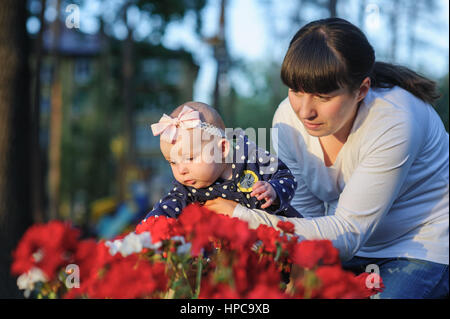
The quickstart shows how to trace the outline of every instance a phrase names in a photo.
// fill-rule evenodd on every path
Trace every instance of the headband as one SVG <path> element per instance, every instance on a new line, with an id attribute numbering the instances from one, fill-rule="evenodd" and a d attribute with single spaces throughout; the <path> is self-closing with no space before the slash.
<path id="1" fill-rule="evenodd" d="M 200 113 L 190 107 L 185 105 L 181 111 L 175 119 L 165 114 L 160 118 L 159 122 L 151 125 L 151 128 L 154 136 L 161 135 L 162 139 L 171 143 L 174 144 L 177 138 L 179 129 L 199 128 L 207 132 L 212 135 L 215 135 L 221 137 L 225 135 L 222 130 L 213 125 L 209 123 L 203 122 L 200 119 Z"/>

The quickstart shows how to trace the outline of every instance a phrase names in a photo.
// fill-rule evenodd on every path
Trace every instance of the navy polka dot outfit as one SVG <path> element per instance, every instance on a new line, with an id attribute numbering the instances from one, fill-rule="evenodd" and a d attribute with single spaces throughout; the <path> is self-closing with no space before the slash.
<path id="1" fill-rule="evenodd" d="M 263 198 L 260 202 L 254 197 L 250 196 L 253 184 L 258 181 L 267 181 L 272 185 L 278 197 L 271 206 L 264 209 L 268 213 L 280 215 L 288 217 L 303 217 L 289 204 L 294 195 L 297 183 L 287 166 L 275 156 L 260 148 L 253 142 L 248 140 L 248 137 L 244 135 L 239 135 L 236 140 L 232 149 L 232 180 L 227 180 L 220 178 L 208 187 L 197 189 L 174 181 L 174 186 L 165 197 L 160 200 L 147 215 L 145 218 L 152 216 L 164 216 L 176 218 L 188 204 L 195 202 L 202 204 L 208 200 L 220 197 L 227 199 L 234 200 L 240 204 L 251 209 L 261 209 L 261 205 L 265 202 Z"/>

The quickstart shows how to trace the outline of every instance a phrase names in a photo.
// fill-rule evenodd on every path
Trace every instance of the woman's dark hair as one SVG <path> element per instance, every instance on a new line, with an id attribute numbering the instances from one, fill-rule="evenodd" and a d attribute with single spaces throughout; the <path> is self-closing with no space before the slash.
<path id="1" fill-rule="evenodd" d="M 281 78 L 284 84 L 295 91 L 311 93 L 328 93 L 341 88 L 347 88 L 351 91 L 356 90 L 367 76 L 371 78 L 371 87 L 386 88 L 398 86 L 408 91 L 425 102 L 432 103 L 440 96 L 435 82 L 424 77 L 405 67 L 382 62 L 375 62 L 375 54 L 374 50 L 361 30 L 346 20 L 338 18 L 329 18 L 311 22 L 300 29 L 292 39 L 282 65 L 281 72 Z"/>

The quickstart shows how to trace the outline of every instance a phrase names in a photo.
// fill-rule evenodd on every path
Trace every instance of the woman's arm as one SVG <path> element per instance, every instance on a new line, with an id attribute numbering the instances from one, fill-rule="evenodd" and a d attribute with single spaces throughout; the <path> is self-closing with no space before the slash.
<path id="1" fill-rule="evenodd" d="M 413 127 L 404 122 L 392 123 L 385 133 L 374 138 L 372 145 L 365 145 L 366 150 L 365 155 L 347 183 L 341 195 L 334 215 L 314 218 L 285 218 L 278 216 L 272 216 L 262 211 L 250 210 L 238 205 L 232 216 L 247 221 L 252 228 L 256 228 L 260 224 L 275 226 L 278 220 L 290 221 L 294 224 L 296 233 L 300 239 L 330 239 L 339 251 L 342 260 L 350 259 L 354 255 L 373 233 L 383 217 L 390 209 L 393 203 L 398 196 L 413 161 L 420 147 L 422 139 Z"/>
<path id="2" fill-rule="evenodd" d="M 277 222 L 281 220 L 285 221 L 288 220 L 290 221 L 295 219 L 293 218 L 289 218 L 268 213 L 263 210 L 257 209 L 249 209 L 241 205 L 234 201 L 221 198 L 217 198 L 212 200 L 208 200 L 203 206 L 216 213 L 225 215 L 231 217 L 236 217 L 245 221 L 249 222 L 249 228 L 254 229 L 258 228 L 258 226 L 262 224 L 277 228 Z"/>

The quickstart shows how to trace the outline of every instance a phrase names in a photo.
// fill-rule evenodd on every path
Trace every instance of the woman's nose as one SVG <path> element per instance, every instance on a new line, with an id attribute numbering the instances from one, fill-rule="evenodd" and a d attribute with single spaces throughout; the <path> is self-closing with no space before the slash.
<path id="1" fill-rule="evenodd" d="M 299 115 L 301 119 L 308 119 L 306 120 L 314 119 L 317 115 L 317 113 L 314 104 L 312 100 L 309 96 L 304 96 L 300 102 Z"/>

